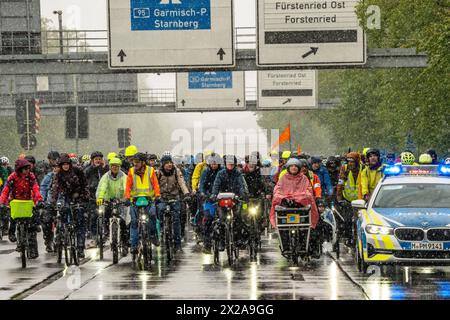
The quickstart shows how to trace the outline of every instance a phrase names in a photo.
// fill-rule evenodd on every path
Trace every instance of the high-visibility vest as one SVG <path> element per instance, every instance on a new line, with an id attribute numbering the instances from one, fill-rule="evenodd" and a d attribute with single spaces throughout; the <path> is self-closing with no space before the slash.
<path id="1" fill-rule="evenodd" d="M 350 202 L 358 199 L 358 192 L 360 176 L 359 174 L 356 180 L 356 182 L 354 177 L 353 176 L 353 172 L 349 171 L 346 182 L 345 182 L 343 190 L 343 196 L 346 200 Z"/>
<path id="2" fill-rule="evenodd" d="M 151 182 L 151 177 L 154 171 L 153 167 L 146 166 L 146 169 L 142 178 L 134 173 L 134 167 L 130 168 L 131 172 L 133 176 L 133 185 L 130 193 L 132 197 L 137 197 L 141 196 L 152 197 L 154 196 L 154 191 L 153 186 Z"/>

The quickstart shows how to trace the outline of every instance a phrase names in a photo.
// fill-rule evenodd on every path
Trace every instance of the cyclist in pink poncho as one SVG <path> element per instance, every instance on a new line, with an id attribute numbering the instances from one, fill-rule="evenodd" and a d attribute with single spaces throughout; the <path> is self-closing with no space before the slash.
<path id="1" fill-rule="evenodd" d="M 315 229 L 319 220 L 319 215 L 310 181 L 305 175 L 301 173 L 301 164 L 299 160 L 292 157 L 286 164 L 287 172 L 278 182 L 274 190 L 271 212 L 270 213 L 270 219 L 272 226 L 276 227 L 275 214 L 275 206 L 280 205 L 284 198 L 288 203 L 297 204 L 304 206 L 311 205 L 311 220 L 312 228 Z"/>

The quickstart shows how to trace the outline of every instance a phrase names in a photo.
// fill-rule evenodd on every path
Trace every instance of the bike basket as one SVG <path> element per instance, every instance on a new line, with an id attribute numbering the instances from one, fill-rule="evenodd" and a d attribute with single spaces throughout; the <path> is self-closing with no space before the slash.
<path id="1" fill-rule="evenodd" d="M 11 219 L 27 218 L 31 218 L 33 215 L 34 202 L 31 200 L 13 200 L 10 202 L 11 214 Z"/>
<path id="2" fill-rule="evenodd" d="M 149 202 L 147 198 L 143 197 L 138 197 L 140 198 L 137 198 L 136 202 L 136 206 L 139 207 L 147 207 L 149 204 Z"/>

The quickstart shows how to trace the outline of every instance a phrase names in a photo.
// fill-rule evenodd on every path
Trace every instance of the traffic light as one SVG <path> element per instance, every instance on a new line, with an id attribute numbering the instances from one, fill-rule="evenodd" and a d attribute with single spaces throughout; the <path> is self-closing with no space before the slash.
<path id="1" fill-rule="evenodd" d="M 78 107 L 78 137 L 80 139 L 89 139 L 89 112 L 87 107 Z M 77 108 L 73 107 L 68 107 L 66 110 L 66 139 L 76 139 L 76 127 L 77 117 L 76 110 Z"/>
<path id="2" fill-rule="evenodd" d="M 16 117 L 18 132 L 18 134 L 25 134 L 27 131 L 27 102 L 28 104 L 28 122 L 29 128 L 28 126 L 29 133 L 36 134 L 36 111 L 34 101 L 33 99 L 18 99 L 15 101 L 16 109 Z"/>
<path id="3" fill-rule="evenodd" d="M 131 145 L 131 128 L 119 128 L 118 131 L 118 140 L 119 148 L 125 148 Z"/>

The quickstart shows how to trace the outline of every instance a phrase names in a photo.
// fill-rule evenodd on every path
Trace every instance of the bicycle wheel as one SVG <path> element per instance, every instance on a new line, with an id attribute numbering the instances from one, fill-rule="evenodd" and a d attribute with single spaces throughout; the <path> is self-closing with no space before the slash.
<path id="1" fill-rule="evenodd" d="M 26 226 L 22 223 L 19 223 L 18 234 L 19 247 L 20 247 L 21 260 L 22 268 L 26 268 L 26 267 L 27 261 L 26 263 L 27 255 L 26 245 L 27 237 L 25 227 Z"/>
<path id="2" fill-rule="evenodd" d="M 118 233 L 119 233 L 117 220 L 111 223 L 111 248 L 113 256 L 113 264 L 117 264 L 118 263 L 119 249 L 119 237 Z"/>
<path id="3" fill-rule="evenodd" d="M 232 266 L 234 262 L 234 256 L 235 252 L 233 242 L 232 235 L 231 231 L 227 225 L 226 232 L 226 249 L 228 258 L 228 262 L 229 266 Z"/>
<path id="4" fill-rule="evenodd" d="M 172 220 L 170 216 L 166 216 L 167 219 L 166 220 L 164 225 L 165 231 L 165 241 L 166 249 L 167 261 L 169 262 L 172 260 L 173 256 L 173 248 L 172 229 Z"/>
<path id="5" fill-rule="evenodd" d="M 70 234 L 70 239 L 71 243 L 70 250 L 70 256 L 71 264 L 73 264 L 76 266 L 80 265 L 79 264 L 79 261 L 78 256 L 76 242 L 76 235 L 74 229 Z"/>
<path id="6" fill-rule="evenodd" d="M 70 256 L 71 250 L 71 243 L 69 231 L 68 232 L 67 227 L 64 231 L 64 252 L 65 262 L 67 266 L 70 266 L 72 264 L 71 255 Z"/>
<path id="7" fill-rule="evenodd" d="M 56 232 L 55 247 L 55 251 L 57 254 L 57 262 L 59 265 L 62 261 L 63 242 L 62 230 L 61 230 L 58 228 Z"/>
<path id="8" fill-rule="evenodd" d="M 103 260 L 104 256 L 104 252 L 103 235 L 103 218 L 101 215 L 97 220 L 97 243 L 99 250 L 99 259 L 102 260 Z"/>

